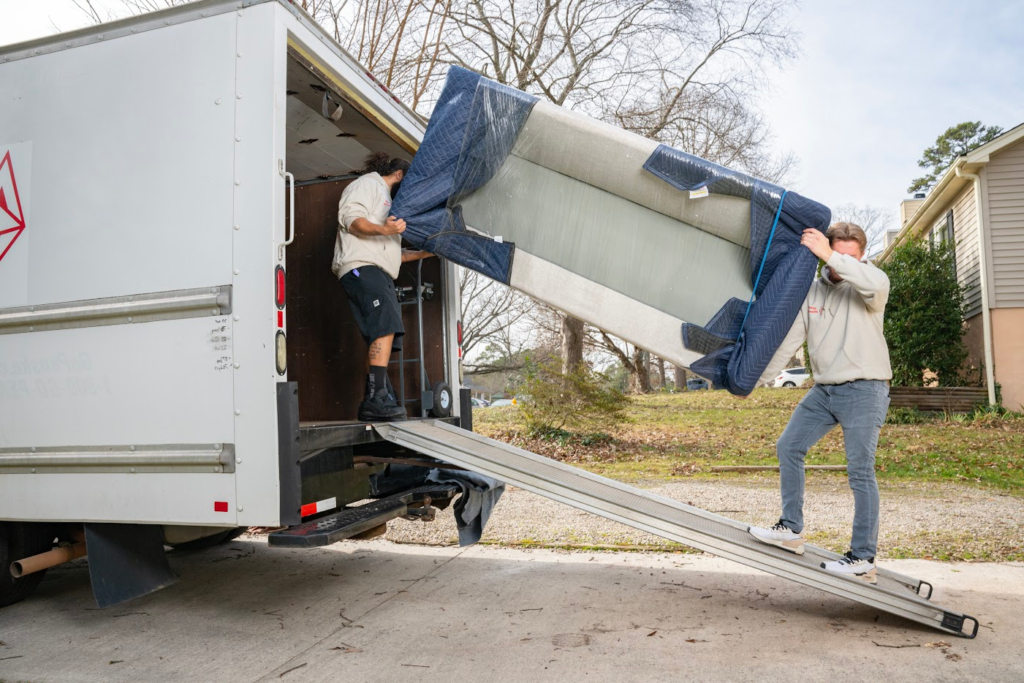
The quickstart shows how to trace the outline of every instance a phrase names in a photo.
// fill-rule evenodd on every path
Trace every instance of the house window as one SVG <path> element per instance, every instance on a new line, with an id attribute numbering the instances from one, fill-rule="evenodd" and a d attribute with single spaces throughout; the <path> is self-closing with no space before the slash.
<path id="1" fill-rule="evenodd" d="M 932 247 L 954 239 L 954 215 L 951 209 L 947 213 L 943 222 L 935 224 L 929 233 L 929 242 Z"/>
<path id="2" fill-rule="evenodd" d="M 946 216 L 946 234 L 945 239 L 949 241 L 953 254 L 953 262 L 954 274 L 958 279 L 958 269 L 956 259 L 956 243 L 954 227 L 954 214 L 952 210 L 949 210 Z"/>
<path id="3" fill-rule="evenodd" d="M 956 247 L 955 236 L 954 213 L 950 209 L 945 216 L 945 220 L 940 223 L 935 224 L 929 234 L 929 242 L 932 248 L 938 245 L 949 242 L 954 252 L 954 272 L 956 272 L 956 260 L 955 253 Z"/>

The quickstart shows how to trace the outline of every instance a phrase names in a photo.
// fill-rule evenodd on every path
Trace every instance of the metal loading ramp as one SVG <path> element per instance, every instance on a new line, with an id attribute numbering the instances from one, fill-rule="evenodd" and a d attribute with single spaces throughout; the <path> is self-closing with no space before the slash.
<path id="1" fill-rule="evenodd" d="M 503 443 L 492 440 L 440 421 L 424 420 L 396 423 L 377 424 L 373 426 L 384 439 L 423 454 L 508 483 L 551 499 L 698 549 L 725 558 L 963 637 L 975 638 L 979 625 L 975 618 L 937 606 L 928 601 L 933 590 L 929 583 L 879 568 L 877 585 L 828 573 L 819 566 L 823 560 L 837 559 L 840 555 L 806 544 L 804 555 L 800 556 L 755 541 L 747 532 L 747 525 L 658 495 L 605 478 Z"/>

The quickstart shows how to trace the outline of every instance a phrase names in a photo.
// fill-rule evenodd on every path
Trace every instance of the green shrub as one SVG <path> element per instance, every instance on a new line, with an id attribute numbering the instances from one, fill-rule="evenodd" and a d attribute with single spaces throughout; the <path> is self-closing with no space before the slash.
<path id="1" fill-rule="evenodd" d="M 925 371 L 935 372 L 942 386 L 957 386 L 967 383 L 963 365 L 969 354 L 963 340 L 964 327 L 963 318 L 966 308 L 963 287 L 957 279 L 954 245 L 950 241 L 931 246 L 924 242 L 915 240 L 896 248 L 891 258 L 880 266 L 890 279 L 890 292 L 885 312 L 884 333 L 888 344 L 893 373 L 893 384 L 899 386 L 923 386 Z"/>
<path id="2" fill-rule="evenodd" d="M 886 424 L 921 424 L 929 422 L 934 422 L 937 418 L 914 408 L 896 407 L 894 408 L 889 408 L 886 419 Z"/>
<path id="3" fill-rule="evenodd" d="M 519 391 L 521 400 L 517 402 L 530 436 L 549 438 L 561 443 L 573 435 L 571 431 L 585 433 L 588 439 L 595 443 L 609 437 L 600 430 L 606 429 L 609 423 L 623 419 L 630 400 L 607 376 L 582 365 L 568 373 L 562 373 L 553 361 L 528 366 Z"/>
<path id="4" fill-rule="evenodd" d="M 1024 420 L 1024 413 L 1009 410 L 1000 405 L 991 406 L 990 405 L 979 406 L 971 413 L 967 415 L 967 420 L 976 424 L 1001 424 L 1005 422 L 1011 422 Z"/>
<path id="5" fill-rule="evenodd" d="M 946 411 L 935 413 L 920 411 L 914 408 L 895 407 L 888 410 L 886 424 L 895 424 L 910 425 L 942 422 L 963 425 L 1001 425 L 1007 422 L 1024 420 L 1024 413 L 1011 411 L 999 406 L 986 406 L 977 406 L 972 412 L 967 413 Z"/>

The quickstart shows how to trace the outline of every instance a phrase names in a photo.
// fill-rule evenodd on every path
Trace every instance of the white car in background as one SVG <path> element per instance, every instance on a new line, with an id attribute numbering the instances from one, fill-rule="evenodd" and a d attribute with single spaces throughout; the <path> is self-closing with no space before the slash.
<path id="1" fill-rule="evenodd" d="M 513 406 L 517 405 L 517 398 L 507 399 L 496 399 L 490 403 L 490 407 L 504 407 Z"/>
<path id="2" fill-rule="evenodd" d="M 781 387 L 792 388 L 802 386 L 810 376 L 808 370 L 804 367 L 798 367 L 796 368 L 789 368 L 782 371 L 770 386 L 778 388 Z"/>

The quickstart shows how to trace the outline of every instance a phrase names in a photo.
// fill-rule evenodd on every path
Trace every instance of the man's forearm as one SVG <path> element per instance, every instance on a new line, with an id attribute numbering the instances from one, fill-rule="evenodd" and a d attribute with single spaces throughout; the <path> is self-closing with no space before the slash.
<path id="1" fill-rule="evenodd" d="M 890 285 L 888 278 L 882 270 L 863 263 L 852 257 L 835 252 L 827 262 L 828 267 L 853 286 L 856 291 L 863 297 L 870 308 L 875 309 L 885 304 L 889 293 Z"/>
<path id="2" fill-rule="evenodd" d="M 348 227 L 348 232 L 354 235 L 366 237 L 371 236 L 378 236 L 386 234 L 384 226 L 376 224 L 364 218 L 356 218 Z"/>
<path id="3" fill-rule="evenodd" d="M 403 250 L 401 259 L 403 263 L 424 259 L 433 256 L 434 254 L 425 251 L 409 250 Z"/>

